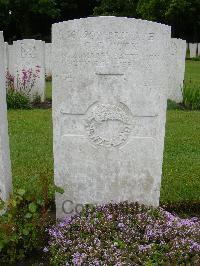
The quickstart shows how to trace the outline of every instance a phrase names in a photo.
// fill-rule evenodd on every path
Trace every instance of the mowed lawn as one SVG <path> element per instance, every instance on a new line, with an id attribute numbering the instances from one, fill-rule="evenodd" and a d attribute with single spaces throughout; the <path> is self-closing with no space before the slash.
<path id="1" fill-rule="evenodd" d="M 195 83 L 199 85 L 200 87 L 200 61 L 187 60 L 186 63 L 185 81 L 186 83 L 189 82 Z"/>
<path id="2" fill-rule="evenodd" d="M 167 112 L 167 118 L 163 172 L 161 194 L 161 201 L 164 202 L 196 201 L 200 200 L 200 112 L 196 111 L 189 112 L 189 111 L 171 110 Z M 36 178 L 44 174 L 51 176 L 53 181 L 53 154 L 52 125 L 51 110 L 45 110 L 36 109 L 32 110 L 20 110 L 16 111 L 12 110 L 8 112 L 11 155 L 14 184 L 15 188 L 24 187 L 31 183 Z M 195 82 L 200 83 L 200 62 L 194 61 L 187 61 L 186 68 L 186 80 L 192 79 Z M 48 83 L 48 97 L 50 97 L 50 83 Z"/>

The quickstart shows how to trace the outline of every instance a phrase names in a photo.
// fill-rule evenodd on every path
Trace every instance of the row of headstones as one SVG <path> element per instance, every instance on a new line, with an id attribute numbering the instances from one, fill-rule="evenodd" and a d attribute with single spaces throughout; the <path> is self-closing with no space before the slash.
<path id="1" fill-rule="evenodd" d="M 15 41 L 12 46 L 5 43 L 5 67 L 7 72 L 7 79 L 9 80 L 13 78 L 13 82 L 14 88 L 27 92 L 32 98 L 36 95 L 40 96 L 42 101 L 44 101 L 45 93 L 45 75 L 50 77 L 52 73 L 51 54 L 51 43 L 46 44 L 42 41 L 34 40 L 23 40 L 19 41 Z M 170 64 L 171 66 L 169 70 L 170 82 L 168 94 L 168 98 L 177 102 L 182 102 L 182 91 L 185 69 L 186 42 L 180 39 L 176 39 L 172 38 L 171 41 L 171 51 L 169 57 Z"/>
<path id="2" fill-rule="evenodd" d="M 53 100 L 54 162 L 54 177 L 56 185 L 64 188 L 65 193 L 56 196 L 57 210 L 57 216 L 61 217 L 86 203 L 96 203 L 117 202 L 127 200 L 157 206 L 159 202 L 164 144 L 167 98 L 174 80 L 178 85 L 182 84 L 185 63 L 186 41 L 171 39 L 171 28 L 162 24 L 129 18 L 103 17 L 94 17 L 53 24 L 52 46 Z M 0 60 L 0 75 L 1 79 L 0 90 L 0 174 L 1 198 L 7 199 L 12 188 L 8 142 L 5 91 L 4 68 Z M 25 44 L 29 41 L 20 41 L 15 43 L 18 56 L 27 62 L 34 58 L 40 58 Z M 3 58 L 4 43 L 2 33 L 0 33 L 0 57 Z"/>
<path id="3" fill-rule="evenodd" d="M 41 101 L 44 101 L 45 93 L 45 75 L 48 79 L 52 74 L 51 59 L 51 43 L 46 43 L 39 40 L 29 39 L 15 41 L 12 45 L 8 45 L 8 43 L 5 43 L 4 52 L 4 62 L 7 82 L 7 86 L 9 86 L 11 81 L 13 81 L 13 85 L 15 89 L 23 91 L 28 94 L 32 98 L 37 95 L 41 96 Z"/>
<path id="4" fill-rule="evenodd" d="M 188 43 L 187 46 L 189 50 L 189 54 L 190 58 L 194 58 L 198 56 L 200 56 L 200 43 Z"/>

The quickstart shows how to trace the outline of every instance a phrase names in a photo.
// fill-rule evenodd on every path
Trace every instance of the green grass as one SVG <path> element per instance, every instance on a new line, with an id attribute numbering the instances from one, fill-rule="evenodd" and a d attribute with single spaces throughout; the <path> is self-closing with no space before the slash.
<path id="1" fill-rule="evenodd" d="M 171 110 L 173 111 L 168 111 L 167 116 L 166 132 L 163 171 L 162 185 L 161 192 L 161 202 L 172 201 L 174 202 L 179 201 L 190 201 L 200 200 L 200 129 L 200 112 L 195 112 L 177 111 Z"/>
<path id="2" fill-rule="evenodd" d="M 186 66 L 185 77 L 185 81 L 186 83 L 190 82 L 195 83 L 199 85 L 200 85 L 200 61 L 198 61 L 186 60 Z"/>
<path id="3" fill-rule="evenodd" d="M 51 110 L 46 110 L 36 109 L 34 110 L 12 110 L 8 111 L 9 125 L 10 145 L 13 177 L 14 185 L 17 188 L 21 187 L 25 187 L 30 178 L 34 178 L 42 174 L 47 173 L 48 175 L 53 177 L 53 165 L 52 146 L 53 142 L 52 137 L 52 129 Z"/>
<path id="4" fill-rule="evenodd" d="M 51 81 L 47 81 L 46 84 L 46 92 L 45 96 L 48 101 L 50 99 L 51 101 L 52 97 L 52 82 Z"/>

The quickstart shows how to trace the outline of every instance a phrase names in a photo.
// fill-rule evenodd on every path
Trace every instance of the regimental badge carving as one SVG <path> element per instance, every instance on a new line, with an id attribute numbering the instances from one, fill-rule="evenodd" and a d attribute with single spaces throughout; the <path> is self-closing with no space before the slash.
<path id="1" fill-rule="evenodd" d="M 35 58 L 35 51 L 36 53 L 35 49 L 35 46 L 31 45 L 28 45 L 23 43 L 21 46 L 21 57 L 24 58 Z"/>
<path id="2" fill-rule="evenodd" d="M 173 42 L 172 41 L 171 48 L 171 55 L 176 55 L 177 53 L 178 47 L 177 49 L 177 44 Z"/>
<path id="3" fill-rule="evenodd" d="M 103 146 L 108 148 L 115 147 L 120 147 L 126 144 L 130 135 L 132 128 L 131 126 L 132 122 L 132 116 L 130 110 L 125 105 L 121 103 L 117 104 L 106 104 L 97 102 L 88 109 L 86 116 L 85 123 L 85 127 L 86 133 L 90 141 L 97 146 Z"/>

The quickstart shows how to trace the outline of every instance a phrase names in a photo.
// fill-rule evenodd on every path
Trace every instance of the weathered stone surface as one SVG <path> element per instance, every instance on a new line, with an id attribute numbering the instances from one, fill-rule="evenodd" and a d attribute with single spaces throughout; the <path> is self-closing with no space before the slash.
<path id="1" fill-rule="evenodd" d="M 52 67 L 51 60 L 52 48 L 52 44 L 50 43 L 45 43 L 45 73 L 47 77 L 52 75 Z"/>
<path id="2" fill-rule="evenodd" d="M 14 50 L 13 45 L 9 45 L 8 48 L 8 70 L 9 72 L 13 77 L 14 73 Z"/>
<path id="3" fill-rule="evenodd" d="M 39 95 L 44 102 L 45 90 L 45 47 L 43 41 L 28 39 L 13 42 L 14 56 L 14 77 L 15 89 L 22 90 L 29 93 L 31 98 L 37 95 Z M 32 73 L 30 76 L 30 71 Z M 24 79 L 26 81 L 24 84 Z"/>
<path id="4" fill-rule="evenodd" d="M 0 32 L 0 58 L 4 60 L 0 60 L 0 198 L 4 200 L 5 202 L 9 197 L 9 196 L 12 191 L 11 167 L 10 160 L 9 144 L 8 135 L 7 111 L 6 100 L 5 76 L 4 59 L 4 48 L 5 50 L 4 43 L 3 34 L 4 33 Z"/>
<path id="5" fill-rule="evenodd" d="M 169 82 L 168 98 L 178 103 L 182 102 L 183 98 L 182 93 L 183 84 L 185 72 L 185 67 L 186 47 L 186 41 L 180 39 L 176 39 L 174 37 L 171 41 L 171 45 L 170 60 L 170 68 L 169 75 L 170 73 Z"/>
<path id="6" fill-rule="evenodd" d="M 200 56 L 200 43 L 198 43 L 198 56 Z"/>
<path id="7" fill-rule="evenodd" d="M 189 43 L 190 57 L 191 58 L 192 58 L 196 57 L 197 53 L 197 43 Z"/>
<path id="8" fill-rule="evenodd" d="M 4 66 L 6 74 L 8 70 L 9 59 L 8 52 L 8 44 L 9 43 L 5 42 L 4 47 Z"/>
<path id="9" fill-rule="evenodd" d="M 54 158 L 55 180 L 56 185 L 64 188 L 65 193 L 56 195 L 57 217 L 61 217 L 71 210 L 72 204 L 78 208 L 77 204 L 127 201 L 136 201 L 156 206 L 159 204 L 166 114 L 166 95 L 168 87 L 167 58 L 170 51 L 171 32 L 170 27 L 156 23 L 134 19 L 110 17 L 95 17 L 54 24 L 53 29 L 52 57 L 53 63 L 53 112 L 54 134 Z"/>

